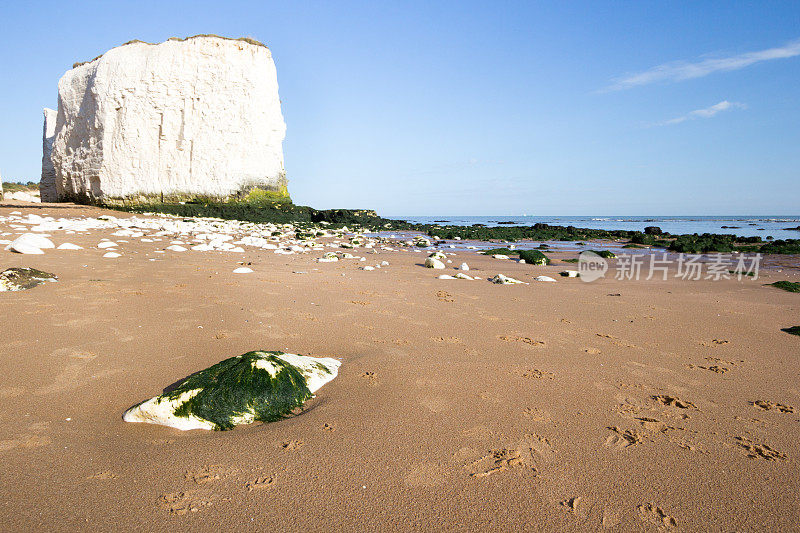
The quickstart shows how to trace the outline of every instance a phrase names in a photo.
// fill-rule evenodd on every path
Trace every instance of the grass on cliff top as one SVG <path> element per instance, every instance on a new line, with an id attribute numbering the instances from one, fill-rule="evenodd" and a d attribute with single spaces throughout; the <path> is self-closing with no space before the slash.
<path id="1" fill-rule="evenodd" d="M 7 182 L 2 182 L 2 187 L 5 192 L 16 192 L 21 191 L 25 192 L 32 191 L 39 191 L 39 184 L 36 182 L 30 182 L 30 181 L 24 184 L 23 183 Z"/>
<path id="2" fill-rule="evenodd" d="M 221 38 L 219 39 L 245 42 L 252 45 L 268 48 L 267 45 L 251 37 L 242 37 L 234 38 L 222 36 L 214 34 L 200 34 L 181 38 L 179 37 L 172 37 L 166 40 L 183 42 L 191 39 L 204 37 Z M 164 44 L 162 43 L 155 43 L 144 41 L 138 39 L 134 39 L 124 43 L 119 46 L 124 46 L 138 43 L 151 45 Z M 102 57 L 105 54 L 100 54 L 91 60 L 83 62 L 78 62 L 74 63 L 72 68 L 76 68 L 83 65 L 90 63 Z"/>

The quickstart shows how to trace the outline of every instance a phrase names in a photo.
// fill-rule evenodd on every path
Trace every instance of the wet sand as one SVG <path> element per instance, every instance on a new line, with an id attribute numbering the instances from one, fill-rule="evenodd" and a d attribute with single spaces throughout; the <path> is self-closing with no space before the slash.
<path id="1" fill-rule="evenodd" d="M 447 271 L 466 260 L 478 281 L 435 279 L 441 272 L 421 267 L 425 255 L 406 250 L 369 255 L 369 265 L 386 259 L 391 265 L 374 271 L 360 271 L 361 262 L 316 263 L 322 252 L 284 256 L 249 247 L 244 254 L 196 251 L 156 253 L 170 242 L 120 244 L 121 258 L 105 259 L 95 245 L 111 232 L 96 229 L 89 235 L 51 233 L 56 245 L 67 241 L 86 247 L 75 251 L 47 250 L 44 255 L 20 255 L 0 250 L 4 267 L 33 267 L 59 275 L 59 280 L 26 291 L 0 293 L 0 399 L 0 522 L 6 531 L 405 530 L 488 531 L 797 530 L 800 513 L 800 339 L 780 330 L 800 323 L 800 296 L 763 285 L 781 279 L 798 281 L 798 268 L 762 271 L 760 280 L 684 281 L 594 281 L 559 278 L 558 272 L 575 266 L 558 260 L 575 254 L 553 253 L 554 264 L 542 268 L 458 251 Z M 321 389 L 301 416 L 269 424 L 255 424 L 225 432 L 189 431 L 121 421 L 123 410 L 185 377 L 218 361 L 258 348 L 342 359 L 339 377 Z M 85 207 L 5 205 L 0 217 L 13 211 L 60 216 L 123 214 Z M 531 284 L 498 286 L 484 280 L 500 272 Z M 240 261 L 250 263 L 253 274 L 232 274 Z M 557 283 L 532 282 L 537 275 L 555 276 Z"/>

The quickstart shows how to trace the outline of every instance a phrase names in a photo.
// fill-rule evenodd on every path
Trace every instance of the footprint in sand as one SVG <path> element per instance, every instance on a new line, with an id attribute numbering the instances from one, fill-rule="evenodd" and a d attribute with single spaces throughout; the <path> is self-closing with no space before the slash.
<path id="1" fill-rule="evenodd" d="M 666 514 L 661 508 L 649 503 L 645 503 L 645 504 L 637 506 L 637 512 L 640 519 L 645 522 L 671 529 L 677 527 L 677 521 L 673 517 Z"/>
<path id="2" fill-rule="evenodd" d="M 714 339 L 710 341 L 702 341 L 701 340 L 700 345 L 707 347 L 714 347 L 729 344 L 729 340 Z"/>
<path id="3" fill-rule="evenodd" d="M 440 301 L 450 303 L 454 302 L 454 298 L 450 294 L 445 291 L 440 290 L 436 292 L 436 295 L 439 300 Z"/>
<path id="4" fill-rule="evenodd" d="M 642 436 L 635 430 L 624 430 L 615 426 L 606 428 L 613 432 L 613 434 L 608 436 L 604 442 L 604 446 L 611 448 L 624 449 L 638 444 L 642 442 Z"/>
<path id="5" fill-rule="evenodd" d="M 366 371 L 360 374 L 360 378 L 366 380 L 368 385 L 375 386 L 379 384 L 376 373 L 370 371 Z"/>
<path id="6" fill-rule="evenodd" d="M 220 479 L 222 468 L 220 465 L 206 465 L 196 470 L 192 470 L 185 472 L 184 477 L 187 481 L 190 481 L 198 485 L 203 485 L 208 484 Z"/>
<path id="7" fill-rule="evenodd" d="M 667 395 L 655 395 L 650 397 L 661 404 L 667 406 L 673 406 L 682 409 L 697 409 L 696 405 L 689 401 L 683 400 L 673 396 Z"/>
<path id="8" fill-rule="evenodd" d="M 192 490 L 162 494 L 158 500 L 161 507 L 165 509 L 171 514 L 182 516 L 192 512 L 196 512 L 213 505 L 213 495 Z"/>
<path id="9" fill-rule="evenodd" d="M 793 413 L 795 409 L 791 406 L 764 400 L 757 400 L 749 403 L 752 405 L 766 411 L 775 409 L 783 413 Z"/>
<path id="10" fill-rule="evenodd" d="M 281 448 L 287 450 L 294 451 L 299 449 L 305 445 L 304 441 L 299 439 L 294 439 L 289 441 L 285 441 L 281 443 Z"/>
<path id="11" fill-rule="evenodd" d="M 437 337 L 430 337 L 434 342 L 441 343 L 456 344 L 460 344 L 464 341 L 457 337 L 445 337 L 439 336 Z"/>
<path id="12" fill-rule="evenodd" d="M 523 412 L 523 416 L 530 419 L 535 422 L 548 422 L 552 421 L 552 417 L 549 413 L 538 408 L 532 408 L 528 407 Z"/>
<path id="13" fill-rule="evenodd" d="M 255 479 L 246 483 L 245 486 L 248 492 L 251 492 L 255 490 L 262 490 L 274 487 L 275 481 L 275 476 L 262 476 Z"/>
<path id="14" fill-rule="evenodd" d="M 529 338 L 531 337 L 526 337 L 514 335 L 498 335 L 497 338 L 502 341 L 509 342 L 517 342 L 522 343 L 529 346 L 544 346 L 546 342 Z"/>
<path id="15" fill-rule="evenodd" d="M 96 473 L 87 477 L 86 479 L 93 480 L 105 480 L 116 479 L 119 477 L 116 473 L 109 471 L 105 471 Z"/>
<path id="16" fill-rule="evenodd" d="M 538 472 L 536 464 L 551 460 L 555 452 L 547 438 L 535 434 L 525 435 L 522 441 L 514 445 L 491 450 L 485 455 L 480 458 L 465 465 L 470 477 L 479 478 L 487 477 L 494 474 L 511 470 L 515 470 L 535 476 Z"/>
<path id="17" fill-rule="evenodd" d="M 713 365 L 707 366 L 701 365 L 687 364 L 685 368 L 694 369 L 700 369 L 710 371 L 719 374 L 723 374 L 729 370 L 727 367 L 717 365 Z"/>
<path id="18" fill-rule="evenodd" d="M 746 437 L 740 436 L 735 438 L 737 444 L 747 452 L 747 457 L 752 459 L 759 458 L 769 461 L 784 460 L 787 458 L 786 454 L 780 452 L 763 443 L 756 443 Z"/>
<path id="19" fill-rule="evenodd" d="M 536 369 L 527 369 L 519 373 L 521 377 L 529 379 L 548 379 L 553 380 L 555 376 L 553 373 Z"/>
<path id="20" fill-rule="evenodd" d="M 48 436 L 29 433 L 23 433 L 17 439 L 0 440 L 0 453 L 18 448 L 24 448 L 28 449 L 32 448 L 36 448 L 49 445 L 52 441 Z"/>

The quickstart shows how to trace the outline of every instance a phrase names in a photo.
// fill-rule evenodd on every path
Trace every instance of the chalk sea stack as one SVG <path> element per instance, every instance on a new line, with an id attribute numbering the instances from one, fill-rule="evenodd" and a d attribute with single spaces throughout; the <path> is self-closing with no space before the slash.
<path id="1" fill-rule="evenodd" d="M 156 45 L 134 40 L 67 71 L 58 83 L 58 107 L 54 125 L 52 112 L 45 111 L 42 199 L 107 205 L 188 201 L 196 199 L 225 201 L 235 199 L 288 198 L 282 150 L 285 128 L 278 93 L 277 76 L 270 49 L 251 39 L 235 39 L 204 35 L 170 40 Z"/>

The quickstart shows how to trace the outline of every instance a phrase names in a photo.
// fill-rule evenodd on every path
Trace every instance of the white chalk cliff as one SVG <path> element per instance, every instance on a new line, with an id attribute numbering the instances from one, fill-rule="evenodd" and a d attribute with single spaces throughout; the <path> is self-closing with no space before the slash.
<path id="1" fill-rule="evenodd" d="M 110 50 L 95 60 L 76 66 L 61 78 L 58 85 L 58 111 L 51 157 L 58 199 L 93 203 L 210 197 L 222 199 L 244 196 L 254 188 L 287 194 L 282 149 L 285 126 L 280 106 L 276 71 L 269 48 L 253 41 L 199 35 L 183 40 L 174 39 L 158 44 L 132 42 Z"/>
<path id="2" fill-rule="evenodd" d="M 55 134 L 57 115 L 57 111 L 52 109 L 44 108 L 43 141 L 43 153 L 41 178 L 39 186 L 41 202 L 54 202 L 58 201 L 58 196 L 56 188 L 56 178 L 51 156 Z"/>

